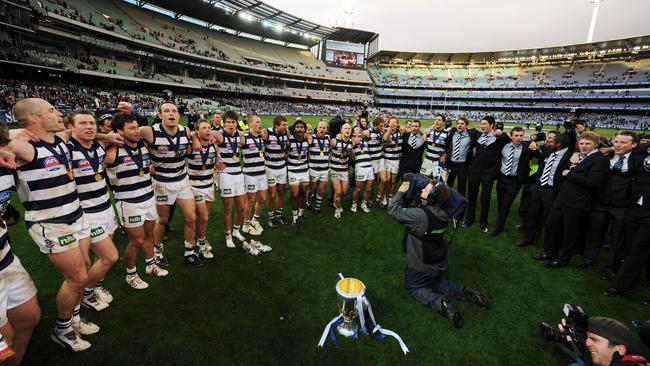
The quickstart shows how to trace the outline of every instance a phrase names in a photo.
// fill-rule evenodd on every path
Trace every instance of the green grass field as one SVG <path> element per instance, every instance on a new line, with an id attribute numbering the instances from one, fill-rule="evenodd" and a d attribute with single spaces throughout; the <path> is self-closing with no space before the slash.
<path id="1" fill-rule="evenodd" d="M 449 252 L 449 279 L 477 287 L 491 299 L 492 308 L 486 311 L 468 303 L 456 302 L 465 320 L 464 328 L 456 331 L 449 321 L 408 297 L 403 290 L 404 261 L 401 250 L 402 229 L 383 210 L 375 209 L 369 214 L 348 212 L 350 202 L 344 202 L 345 211 L 341 220 L 334 219 L 332 206 L 324 203 L 323 218 L 319 219 L 307 211 L 308 224 L 296 230 L 288 226 L 276 229 L 266 227 L 261 240 L 274 248 L 272 252 L 255 257 L 245 254 L 241 248 L 225 248 L 221 218 L 222 206 L 218 199 L 212 213 L 208 236 L 214 248 L 215 258 L 200 268 L 190 268 L 182 260 L 182 222 L 179 213 L 173 219 L 173 232 L 165 246 L 171 263 L 169 276 L 161 279 L 145 276 L 143 260 L 139 262 L 140 273 L 151 286 L 145 291 L 133 291 L 124 281 L 124 260 L 120 260 L 107 276 L 106 286 L 116 297 L 109 309 L 96 314 L 82 309 L 82 315 L 101 326 L 100 334 L 86 337 L 93 345 L 89 351 L 74 355 L 56 346 L 48 337 L 55 320 L 55 295 L 62 279 L 30 240 L 22 223 L 11 228 L 12 247 L 34 279 L 43 313 L 25 360 L 25 365 L 169 365 L 234 364 L 293 365 L 332 364 L 503 365 L 527 364 L 544 365 L 565 365 L 552 346 L 537 339 L 539 321 L 559 321 L 564 302 L 582 305 L 589 314 L 613 317 L 629 324 L 631 320 L 647 317 L 648 311 L 639 303 L 648 294 L 638 290 L 622 299 L 606 298 L 602 294 L 608 283 L 599 279 L 600 268 L 583 270 L 573 266 L 558 270 L 549 270 L 530 258 L 541 246 L 518 248 L 513 245 L 518 240 L 516 202 L 505 232 L 496 239 L 481 233 L 477 227 L 458 230 Z M 335 287 L 338 272 L 364 280 L 378 321 L 384 327 L 399 333 L 412 352 L 405 356 L 392 338 L 377 342 L 364 335 L 356 341 L 339 337 L 340 348 L 336 349 L 328 342 L 324 348 L 316 348 L 323 326 L 338 313 Z M 122 254 L 125 246 L 125 237 L 118 232 L 114 239 Z M 494 223 L 496 201 L 493 197 L 490 222 Z"/>

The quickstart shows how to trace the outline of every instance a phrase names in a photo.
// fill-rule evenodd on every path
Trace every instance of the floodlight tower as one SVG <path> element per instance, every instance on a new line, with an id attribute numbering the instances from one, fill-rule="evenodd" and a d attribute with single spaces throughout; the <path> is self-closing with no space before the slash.
<path id="1" fill-rule="evenodd" d="M 594 31 L 600 4 L 606 0 L 589 0 L 594 6 L 590 25 L 587 39 L 587 43 L 591 43 L 593 38 Z"/>

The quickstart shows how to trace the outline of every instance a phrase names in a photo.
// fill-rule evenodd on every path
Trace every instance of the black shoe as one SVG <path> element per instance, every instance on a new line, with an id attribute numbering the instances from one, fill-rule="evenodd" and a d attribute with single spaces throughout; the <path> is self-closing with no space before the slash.
<path id="1" fill-rule="evenodd" d="M 533 245 L 533 242 L 524 240 L 517 242 L 516 245 L 518 247 L 524 247 Z"/>
<path id="2" fill-rule="evenodd" d="M 314 209 L 313 212 L 314 213 L 316 217 L 320 218 L 322 217 L 321 210 L 319 209 Z"/>
<path id="3" fill-rule="evenodd" d="M 482 224 L 480 224 L 481 230 L 483 233 L 489 233 L 489 229 L 487 225 L 487 224 L 480 223 Z"/>
<path id="4" fill-rule="evenodd" d="M 462 225 L 463 227 L 468 228 L 475 222 L 470 220 L 465 220 Z"/>
<path id="5" fill-rule="evenodd" d="M 500 230 L 495 230 L 497 229 L 493 230 L 494 231 L 490 232 L 490 236 L 495 237 L 499 235 L 502 231 Z"/>
<path id="6" fill-rule="evenodd" d="M 278 226 L 277 221 L 276 223 L 275 217 L 273 218 L 268 220 L 268 223 L 269 227 L 273 228 L 277 228 Z"/>
<path id="7" fill-rule="evenodd" d="M 185 262 L 193 266 L 198 267 L 203 265 L 203 263 L 199 256 L 194 253 L 193 254 L 187 255 L 184 256 L 184 258 Z"/>
<path id="8" fill-rule="evenodd" d="M 293 229 L 297 229 L 300 225 L 299 221 L 295 220 L 297 221 L 293 221 L 291 224 L 291 226 Z"/>
<path id="9" fill-rule="evenodd" d="M 533 259 L 538 260 L 546 260 L 553 259 L 553 256 L 550 255 L 545 252 L 546 251 L 542 251 L 532 257 Z"/>
<path id="10" fill-rule="evenodd" d="M 568 265 L 565 263 L 563 263 L 557 260 L 556 260 L 548 262 L 544 266 L 545 268 L 554 269 L 565 267 Z"/>
<path id="11" fill-rule="evenodd" d="M 465 286 L 463 290 L 466 300 L 485 309 L 489 309 L 489 301 L 486 296 L 475 290 L 469 287 Z"/>
<path id="12" fill-rule="evenodd" d="M 608 269 L 606 269 L 601 275 L 601 279 L 603 280 L 607 280 L 607 281 L 611 280 L 615 278 L 615 273 Z"/>
<path id="13" fill-rule="evenodd" d="M 604 292 L 604 295 L 609 297 L 613 297 L 620 298 L 624 293 L 624 291 L 617 290 L 616 288 L 610 287 L 611 288 L 607 288 Z"/>
<path id="14" fill-rule="evenodd" d="M 307 220 L 305 216 L 303 215 L 304 216 L 299 216 L 298 218 L 298 222 L 301 224 L 307 224 Z"/>
<path id="15" fill-rule="evenodd" d="M 280 225 L 287 225 L 288 223 L 283 216 L 279 215 L 276 214 L 275 218 L 277 223 Z"/>
<path id="16" fill-rule="evenodd" d="M 440 314 L 448 318 L 452 323 L 455 328 L 462 328 L 463 322 L 462 318 L 459 312 L 451 302 L 446 298 L 442 297 L 441 301 L 441 305 Z"/>
<path id="17" fill-rule="evenodd" d="M 584 259 L 582 262 L 577 265 L 578 267 L 582 269 L 586 269 L 590 267 L 595 265 L 596 263 L 595 261 L 591 261 L 591 260 Z"/>
<path id="18" fill-rule="evenodd" d="M 156 264 L 158 264 L 158 266 L 162 268 L 166 268 L 170 266 L 169 262 L 165 256 L 156 256 Z"/>
<path id="19" fill-rule="evenodd" d="M 645 300 L 641 302 L 642 305 L 649 306 L 650 308 L 650 300 Z"/>
<path id="20" fill-rule="evenodd" d="M 524 231 L 526 227 L 527 226 L 523 223 L 515 225 L 515 228 L 519 230 Z"/>

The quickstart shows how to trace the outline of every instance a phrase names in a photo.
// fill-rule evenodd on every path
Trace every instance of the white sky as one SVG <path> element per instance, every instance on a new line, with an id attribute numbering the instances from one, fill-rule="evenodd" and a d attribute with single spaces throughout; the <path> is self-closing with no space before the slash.
<path id="1" fill-rule="evenodd" d="M 582 43 L 586 42 L 593 6 L 588 0 L 330 0 L 323 1 L 304 0 L 263 0 L 268 4 L 293 15 L 327 26 L 340 26 L 376 32 L 380 34 L 379 41 L 380 50 L 443 52 L 502 50 L 531 48 Z M 650 34 L 650 0 L 605 0 L 600 6 L 593 41 L 598 41 Z"/>

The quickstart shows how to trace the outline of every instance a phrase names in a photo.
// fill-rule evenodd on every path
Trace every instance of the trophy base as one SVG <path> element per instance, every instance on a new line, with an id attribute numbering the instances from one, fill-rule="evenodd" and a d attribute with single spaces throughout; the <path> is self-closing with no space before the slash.
<path id="1" fill-rule="evenodd" d="M 345 322 L 337 326 L 337 330 L 339 334 L 345 337 L 353 337 L 357 332 L 357 328 L 355 324 L 351 322 Z"/>

